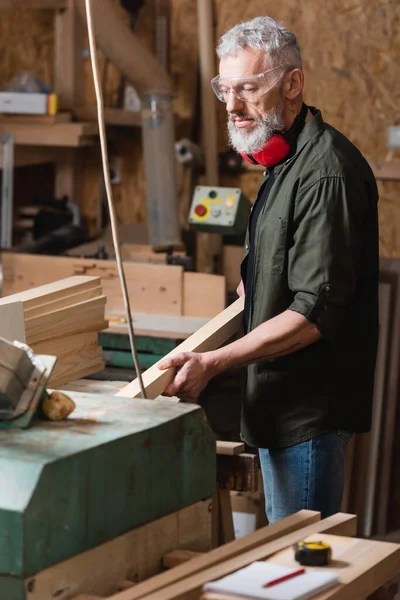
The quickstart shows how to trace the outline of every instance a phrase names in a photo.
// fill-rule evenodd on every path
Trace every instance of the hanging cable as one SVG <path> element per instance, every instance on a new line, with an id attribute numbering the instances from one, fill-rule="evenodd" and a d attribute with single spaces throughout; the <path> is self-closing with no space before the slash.
<path id="1" fill-rule="evenodd" d="M 112 238 L 118 270 L 128 326 L 129 337 L 134 364 L 141 392 L 143 398 L 146 398 L 146 394 L 139 365 L 134 331 L 125 274 L 121 256 L 116 214 L 113 199 L 109 168 L 104 116 L 104 108 L 102 91 L 100 81 L 97 54 L 97 49 L 95 41 L 93 24 L 91 0 L 85 0 L 87 22 L 91 62 L 97 103 L 98 123 L 101 148 L 103 171 L 110 219 Z"/>

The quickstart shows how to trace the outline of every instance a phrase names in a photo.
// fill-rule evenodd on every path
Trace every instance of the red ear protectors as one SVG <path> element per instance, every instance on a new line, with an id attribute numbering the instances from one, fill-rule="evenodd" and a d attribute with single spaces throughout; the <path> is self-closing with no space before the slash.
<path id="1" fill-rule="evenodd" d="M 275 133 L 270 138 L 264 148 L 260 151 L 252 155 L 248 155 L 245 153 L 240 153 L 244 159 L 253 164 L 260 164 L 266 167 L 270 167 L 280 162 L 290 153 L 291 147 L 290 143 L 285 138 L 283 134 L 279 133 Z"/>
<path id="2" fill-rule="evenodd" d="M 253 154 L 240 153 L 243 158 L 252 164 L 260 164 L 266 167 L 271 167 L 279 163 L 289 155 L 293 148 L 299 134 L 305 123 L 308 107 L 303 103 L 302 109 L 287 132 L 275 132 L 269 139 L 263 149 Z"/>

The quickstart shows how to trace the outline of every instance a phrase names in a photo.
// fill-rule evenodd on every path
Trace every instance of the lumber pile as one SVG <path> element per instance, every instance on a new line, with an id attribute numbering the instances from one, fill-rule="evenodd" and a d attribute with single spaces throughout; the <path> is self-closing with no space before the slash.
<path id="1" fill-rule="evenodd" d="M 106 298 L 102 293 L 100 277 L 82 276 L 73 276 L 0 299 L 0 307 L 22 301 L 24 316 L 26 342 L 36 354 L 57 355 L 57 362 L 49 385 L 57 386 L 104 369 L 101 348 L 98 344 L 98 332 L 106 328 L 108 324 L 104 317 Z"/>
<path id="2" fill-rule="evenodd" d="M 226 307 L 226 284 L 224 276 L 201 273 L 184 272 L 183 266 L 141 263 L 124 260 L 124 267 L 133 315 L 142 314 L 213 318 Z M 5 252 L 2 256 L 3 280 L 3 293 L 7 295 L 76 275 L 87 275 L 100 277 L 103 290 L 107 297 L 106 316 L 112 321 L 125 317 L 124 304 L 118 278 L 118 268 L 115 260 L 101 260 L 70 257 L 52 256 Z"/>

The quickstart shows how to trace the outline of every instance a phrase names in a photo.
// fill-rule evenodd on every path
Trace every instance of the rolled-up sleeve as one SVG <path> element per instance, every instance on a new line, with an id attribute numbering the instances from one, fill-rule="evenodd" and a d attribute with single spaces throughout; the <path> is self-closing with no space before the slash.
<path id="1" fill-rule="evenodd" d="M 288 284 L 294 295 L 294 299 L 289 309 L 304 315 L 310 322 L 314 323 L 324 338 L 333 340 L 355 289 L 362 244 L 362 233 L 366 210 L 366 199 L 361 197 L 360 193 L 347 185 L 344 177 L 323 177 L 306 188 L 297 198 L 294 212 L 292 245 L 288 253 Z"/>

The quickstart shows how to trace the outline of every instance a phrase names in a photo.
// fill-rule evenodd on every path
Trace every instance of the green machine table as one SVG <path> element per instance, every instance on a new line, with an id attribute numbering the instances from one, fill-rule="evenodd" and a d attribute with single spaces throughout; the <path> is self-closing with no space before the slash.
<path id="1" fill-rule="evenodd" d="M 170 400 L 134 400 L 80 392 L 67 392 L 77 405 L 69 419 L 60 422 L 36 421 L 29 430 L 0 430 L 0 600 L 67 600 L 80 591 L 71 563 L 75 559 L 95 570 L 93 558 L 99 548 L 117 548 L 117 542 L 142 529 L 145 524 L 162 523 L 166 515 L 178 514 L 212 497 L 216 481 L 215 437 L 207 423 L 202 409 L 192 404 L 175 403 Z M 180 522 L 178 517 L 159 544 L 164 547 Z M 54 571 L 59 573 L 57 581 L 48 574 Z M 191 531 L 189 536 L 195 541 L 196 531 Z M 105 570 L 112 567 L 105 564 L 100 567 Z M 120 573 L 123 578 L 127 578 L 127 572 Z"/>

